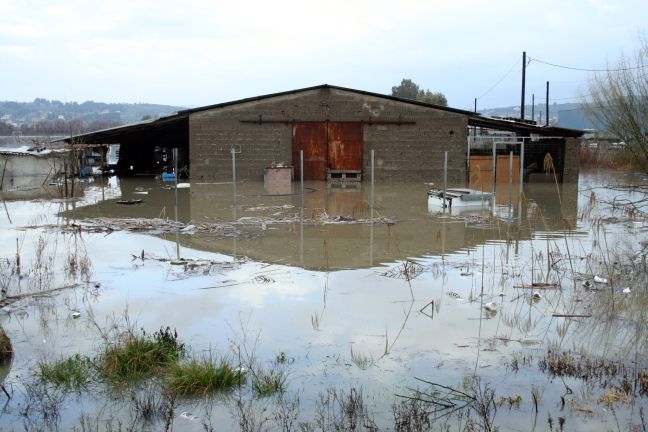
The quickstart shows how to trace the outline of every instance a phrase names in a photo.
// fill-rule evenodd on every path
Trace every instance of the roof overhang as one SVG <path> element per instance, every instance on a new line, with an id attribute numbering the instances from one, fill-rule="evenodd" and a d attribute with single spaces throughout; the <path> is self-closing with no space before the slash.
<path id="1" fill-rule="evenodd" d="M 539 126 L 531 124 L 514 121 L 491 118 L 472 113 L 468 119 L 469 126 L 479 127 L 514 132 L 520 134 L 536 134 L 542 136 L 580 137 L 587 132 L 580 130 L 548 126 Z"/>
<path id="2" fill-rule="evenodd" d="M 150 121 L 141 122 L 129 125 L 121 126 L 83 134 L 76 135 L 59 140 L 69 143 L 80 143 L 89 144 L 93 143 L 100 144 L 106 144 L 115 143 L 129 137 L 144 133 L 150 133 L 161 132 L 166 129 L 187 125 L 189 114 L 176 114 L 160 118 Z"/>

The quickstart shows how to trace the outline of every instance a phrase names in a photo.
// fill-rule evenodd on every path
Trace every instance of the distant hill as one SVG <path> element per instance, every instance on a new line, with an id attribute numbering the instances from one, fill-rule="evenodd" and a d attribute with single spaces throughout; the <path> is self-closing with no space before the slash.
<path id="1" fill-rule="evenodd" d="M 14 131 L 21 131 L 25 133 L 42 133 L 69 132 L 71 128 L 74 133 L 89 130 L 96 130 L 168 115 L 183 109 L 183 107 L 142 103 L 107 103 L 88 101 L 82 103 L 72 102 L 65 102 L 38 98 L 31 102 L 0 101 L 0 134 L 10 133 Z"/>
<path id="2" fill-rule="evenodd" d="M 589 129 L 600 129 L 586 114 L 579 103 L 554 103 L 549 106 L 550 116 L 550 125 L 573 129 L 578 129 L 582 130 Z M 520 114 L 520 110 L 519 106 L 511 106 L 507 107 L 490 108 L 480 111 L 481 114 L 488 116 L 510 117 L 519 118 Z M 539 124 L 544 125 L 546 121 L 546 108 L 544 104 L 536 104 L 534 114 L 535 119 Z M 531 104 L 525 107 L 525 117 L 531 118 Z"/>

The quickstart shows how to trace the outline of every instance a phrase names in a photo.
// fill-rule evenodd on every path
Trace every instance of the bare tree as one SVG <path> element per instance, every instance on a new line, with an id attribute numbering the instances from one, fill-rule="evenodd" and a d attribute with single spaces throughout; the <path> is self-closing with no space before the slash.
<path id="1" fill-rule="evenodd" d="M 644 170 L 648 169 L 648 40 L 644 34 L 640 38 L 640 47 L 633 57 L 623 56 L 614 64 L 609 66 L 606 71 L 595 73 L 590 79 L 588 87 L 589 93 L 585 98 L 584 109 L 593 121 L 601 127 L 606 134 L 613 138 L 626 143 L 628 148 Z"/>

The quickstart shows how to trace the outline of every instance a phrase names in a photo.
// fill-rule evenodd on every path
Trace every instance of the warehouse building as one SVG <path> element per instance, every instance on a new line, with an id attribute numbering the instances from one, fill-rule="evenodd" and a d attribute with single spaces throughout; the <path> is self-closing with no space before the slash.
<path id="1" fill-rule="evenodd" d="M 235 157 L 237 180 L 262 180 L 266 168 L 274 166 L 293 166 L 293 180 L 299 180 L 302 153 L 304 180 L 325 180 L 330 179 L 365 180 L 370 172 L 372 150 L 375 156 L 375 180 L 380 181 L 403 180 L 440 182 L 443 178 L 445 155 L 448 155 L 448 182 L 455 184 L 468 181 L 476 166 L 487 179 L 493 147 L 498 161 L 514 152 L 518 166 L 524 142 L 524 168 L 528 168 L 529 179 L 533 179 L 533 171 L 540 172 L 549 153 L 559 181 L 575 181 L 578 176 L 578 155 L 582 131 L 552 127 L 544 127 L 503 119 L 488 118 L 472 112 L 331 85 L 311 87 L 185 110 L 164 118 L 77 136 L 71 139 L 86 143 L 120 144 L 119 168 L 130 173 L 159 173 L 169 161 L 172 148 L 179 149 L 178 164 L 189 168 L 191 181 L 200 182 L 231 181 Z M 495 168 L 499 180 L 502 170 Z"/>

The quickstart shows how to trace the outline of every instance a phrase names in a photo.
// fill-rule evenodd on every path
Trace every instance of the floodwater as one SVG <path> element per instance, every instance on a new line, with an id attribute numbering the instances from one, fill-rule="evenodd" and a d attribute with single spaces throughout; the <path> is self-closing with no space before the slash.
<path id="1" fill-rule="evenodd" d="M 127 321 L 150 332 L 168 326 L 176 330 L 192 356 L 213 355 L 234 358 L 233 347 L 248 347 L 261 367 L 269 368 L 283 352 L 287 377 L 283 400 L 299 401 L 292 430 L 298 430 L 297 422 L 311 422 L 322 413 L 321 394 L 361 388 L 369 414 L 382 431 L 395 429 L 392 407 L 415 389 L 434 394 L 426 381 L 464 391 L 472 376 L 495 391 L 495 399 L 502 402 L 493 415 L 493 424 L 504 430 L 558 430 L 560 417 L 566 430 L 624 430 L 640 426 L 648 395 L 634 389 L 629 400 L 606 403 L 618 377 L 602 374 L 588 380 L 550 374 L 540 366 L 549 349 L 624 366 L 629 382 L 648 366 L 646 327 L 646 269 L 641 260 L 647 225 L 639 213 L 611 209 L 609 201 L 640 197 L 634 190 L 610 190 L 603 186 L 644 183 L 645 178 L 604 173 L 583 173 L 578 184 L 525 184 L 522 203 L 508 184 L 498 185 L 496 206 L 471 212 L 428 210 L 425 183 L 376 184 L 373 199 L 369 183 L 338 187 L 307 181 L 303 201 L 298 182 L 288 189 L 269 190 L 261 183 L 193 184 L 180 190 L 151 177 L 96 179 L 77 188 L 78 200 L 61 200 L 61 186 L 4 192 L 0 230 L 3 287 L 11 296 L 77 284 L 72 288 L 25 298 L 2 309 L 0 322 L 13 344 L 14 359 L 4 385 L 12 395 L 0 416 L 1 429 L 70 429 L 90 420 L 101 431 L 124 427 L 163 429 L 160 419 L 140 424 L 128 396 L 101 385 L 81 393 L 34 390 L 39 361 L 50 361 L 79 353 L 93 357 L 103 347 L 100 330 Z M 178 399 L 173 420 L 174 430 L 202 430 L 207 419 L 219 430 L 238 429 L 241 415 L 230 393 L 213 399 Z M 255 397 L 247 385 L 237 396 L 265 429 L 284 430 L 273 415 L 281 403 L 277 396 Z M 176 219 L 186 225 L 186 230 L 131 232 L 122 218 Z M 108 224 L 104 218 L 121 218 L 112 230 L 72 230 L 71 224 Z M 446 420 L 451 430 L 461 429 L 469 419 L 455 415 L 438 419 L 431 428 L 437 431 Z M 207 232 L 199 227 L 233 223 L 235 232 Z M 209 266 L 176 265 L 179 258 L 212 262 Z M 19 254 L 21 262 L 20 278 L 8 271 Z M 596 276 L 607 278 L 609 283 L 583 287 Z M 189 410 L 202 419 L 192 422 L 179 414 Z M 519 397 L 519 403 L 509 407 L 502 399 Z M 141 204 L 119 205 L 118 200 L 141 200 Z M 487 311 L 484 305 L 495 301 L 497 311 Z M 585 316 L 557 317 L 553 314 Z"/>

